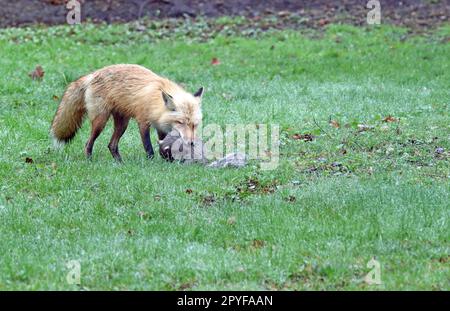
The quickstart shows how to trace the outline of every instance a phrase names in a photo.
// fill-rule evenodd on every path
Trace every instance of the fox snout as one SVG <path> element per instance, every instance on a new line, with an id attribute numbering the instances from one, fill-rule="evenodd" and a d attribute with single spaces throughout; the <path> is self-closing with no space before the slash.
<path id="1" fill-rule="evenodd" d="M 183 124 L 178 124 L 172 127 L 178 131 L 184 143 L 193 145 L 194 142 L 197 138 L 197 129 L 196 127 Z"/>
<path id="2" fill-rule="evenodd" d="M 185 136 L 182 134 L 181 133 L 181 137 L 183 141 L 183 143 L 190 145 L 194 145 L 194 141 L 196 140 L 196 136 L 194 135 L 189 135 Z"/>

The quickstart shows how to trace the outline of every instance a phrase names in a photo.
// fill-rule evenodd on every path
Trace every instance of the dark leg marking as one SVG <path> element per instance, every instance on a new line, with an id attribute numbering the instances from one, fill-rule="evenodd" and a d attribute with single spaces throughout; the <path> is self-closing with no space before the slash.
<path id="1" fill-rule="evenodd" d="M 154 153 L 150 138 L 150 134 L 149 130 L 150 126 L 149 124 L 141 123 L 140 122 L 139 127 L 140 133 L 144 148 L 147 154 L 147 156 L 150 160 L 151 159 L 154 157 Z"/>

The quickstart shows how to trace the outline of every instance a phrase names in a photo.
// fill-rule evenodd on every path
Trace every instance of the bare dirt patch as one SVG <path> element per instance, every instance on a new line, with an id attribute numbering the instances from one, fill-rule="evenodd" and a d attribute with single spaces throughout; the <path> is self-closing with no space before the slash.
<path id="1" fill-rule="evenodd" d="M 82 4 L 82 20 L 91 20 L 95 22 L 129 22 L 145 17 L 161 19 L 162 18 L 177 18 L 186 16 L 195 17 L 201 16 L 214 17 L 230 15 L 247 17 L 251 20 L 266 15 L 272 15 L 282 17 L 288 14 L 297 14 L 304 18 L 304 25 L 308 27 L 321 27 L 330 23 L 343 22 L 358 25 L 366 24 L 366 17 L 369 10 L 366 6 L 368 1 L 364 0 L 318 1 L 276 0 L 265 1 L 255 0 L 133 0 L 129 1 L 121 0 L 80 0 Z M 381 4 L 382 23 L 401 25 L 416 29 L 425 29 L 443 24 L 449 21 L 450 13 L 450 0 L 405 0 L 401 1 L 383 0 Z M 66 23 L 67 10 L 65 6 L 67 0 L 0 0 L 0 27 L 19 26 L 41 23 L 50 25 Z M 291 26 L 286 22 L 285 27 Z"/>

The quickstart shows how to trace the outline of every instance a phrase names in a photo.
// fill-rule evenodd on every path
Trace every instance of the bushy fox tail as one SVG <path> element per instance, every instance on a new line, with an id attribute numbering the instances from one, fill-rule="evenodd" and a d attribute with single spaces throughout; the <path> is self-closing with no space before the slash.
<path id="1" fill-rule="evenodd" d="M 55 147 L 59 147 L 71 141 L 75 136 L 79 128 L 81 127 L 86 110 L 85 105 L 86 77 L 83 77 L 78 80 L 70 84 L 64 94 L 60 104 L 59 105 L 51 125 L 50 133 L 53 139 Z"/>

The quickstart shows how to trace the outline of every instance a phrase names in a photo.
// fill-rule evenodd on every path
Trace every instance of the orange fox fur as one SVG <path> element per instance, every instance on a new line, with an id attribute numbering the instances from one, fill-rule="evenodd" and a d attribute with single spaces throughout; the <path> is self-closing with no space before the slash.
<path id="1" fill-rule="evenodd" d="M 86 113 L 91 123 L 91 134 L 85 148 L 86 156 L 91 157 L 94 142 L 103 130 L 108 120 L 112 114 L 114 121 L 114 132 L 108 146 L 114 158 L 121 161 L 118 145 L 120 139 L 127 128 L 129 120 L 133 117 L 138 123 L 142 141 L 147 154 L 151 158 L 154 154 L 150 139 L 149 126 L 155 127 L 158 133 L 159 139 L 163 139 L 167 133 L 173 129 L 178 130 L 185 141 L 192 142 L 196 137 L 197 126 L 202 121 L 201 102 L 204 88 L 201 88 L 193 95 L 185 91 L 182 87 L 171 81 L 161 77 L 141 66 L 124 64 L 108 66 L 85 76 L 70 84 L 64 94 L 53 120 L 51 128 L 51 134 L 57 146 L 69 142 L 76 134 L 77 130 L 81 127 L 83 119 Z"/>

